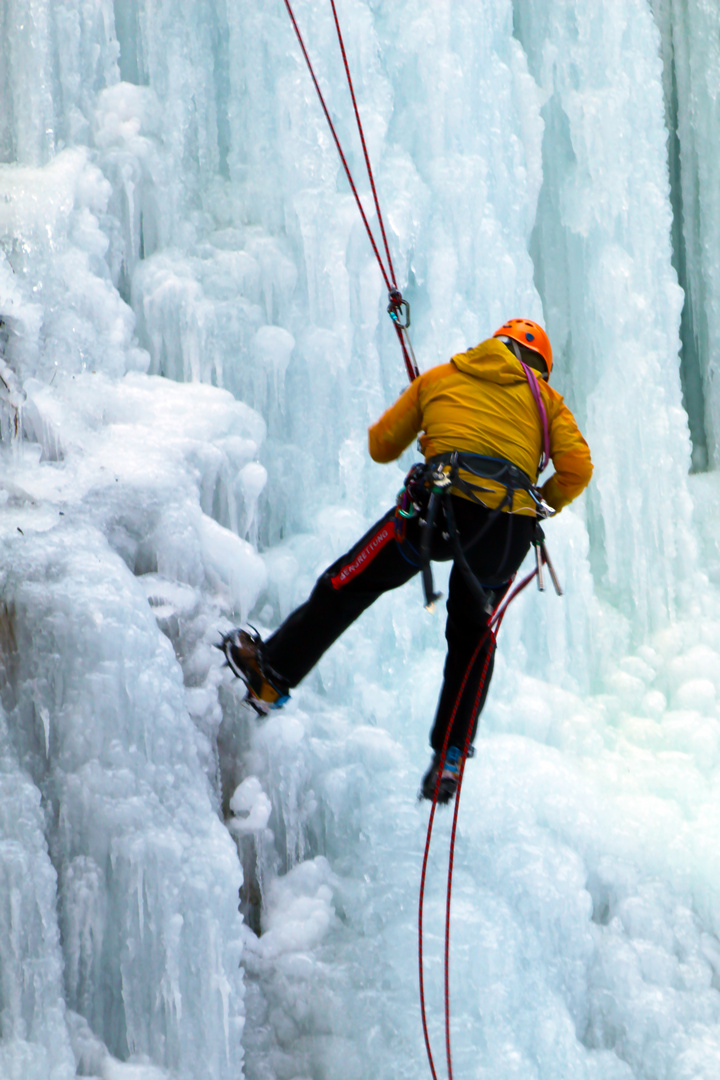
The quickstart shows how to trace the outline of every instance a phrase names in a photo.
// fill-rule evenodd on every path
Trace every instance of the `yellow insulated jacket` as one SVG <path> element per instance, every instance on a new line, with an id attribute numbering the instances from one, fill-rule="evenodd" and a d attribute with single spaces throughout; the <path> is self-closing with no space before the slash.
<path id="1" fill-rule="evenodd" d="M 507 460 L 519 467 L 536 483 L 543 442 L 542 424 L 536 402 L 520 363 L 503 343 L 493 338 L 420 375 L 369 430 L 369 451 L 375 462 L 394 461 L 421 431 L 420 447 L 426 459 L 448 451 L 459 450 Z M 550 454 L 556 472 L 540 488 L 543 498 L 558 512 L 581 493 L 590 481 L 592 468 L 589 448 L 563 398 L 540 377 L 538 383 L 548 419 Z M 479 480 L 461 472 L 462 478 L 485 489 L 478 495 L 487 506 L 497 507 L 505 496 L 505 487 L 489 480 Z M 525 491 L 515 492 L 512 512 L 533 513 L 533 501 Z"/>

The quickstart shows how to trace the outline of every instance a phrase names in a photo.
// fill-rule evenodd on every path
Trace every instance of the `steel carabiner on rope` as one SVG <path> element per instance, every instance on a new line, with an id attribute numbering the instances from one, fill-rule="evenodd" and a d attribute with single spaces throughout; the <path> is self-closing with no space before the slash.
<path id="1" fill-rule="evenodd" d="M 408 330 L 411 324 L 410 306 L 407 300 L 404 299 L 401 293 L 398 289 L 393 289 L 388 293 L 389 301 L 387 311 L 393 321 L 398 329 L 403 330 Z"/>

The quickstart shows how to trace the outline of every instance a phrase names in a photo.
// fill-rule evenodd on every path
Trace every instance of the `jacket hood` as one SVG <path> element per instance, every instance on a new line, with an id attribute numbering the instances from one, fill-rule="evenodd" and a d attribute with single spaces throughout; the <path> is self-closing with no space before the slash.
<path id="1" fill-rule="evenodd" d="M 525 383 L 526 377 L 519 361 L 504 344 L 494 337 L 482 342 L 468 351 L 454 355 L 451 360 L 458 370 L 484 380 L 500 384 Z"/>

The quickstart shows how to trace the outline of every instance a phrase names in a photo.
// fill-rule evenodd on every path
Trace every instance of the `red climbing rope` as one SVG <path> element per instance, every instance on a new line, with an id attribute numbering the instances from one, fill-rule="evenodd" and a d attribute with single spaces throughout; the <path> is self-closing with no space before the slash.
<path id="1" fill-rule="evenodd" d="M 394 284 L 395 278 L 393 265 L 384 225 L 369 155 L 366 144 L 351 76 L 342 34 L 336 10 L 335 0 L 330 0 L 343 61 L 360 139 L 379 224 L 387 258 L 390 279 Z"/>
<path id="2" fill-rule="evenodd" d="M 300 30 L 289 0 L 284 0 L 291 21 L 352 192 L 389 294 L 388 310 L 397 334 L 410 383 L 419 376 L 419 372 L 407 331 L 409 326 L 409 307 L 397 286 L 383 218 L 381 211 L 374 178 L 348 62 L 343 38 L 334 0 L 330 0 L 337 34 L 374 202 L 387 260 L 386 268 L 363 206 L 356 185 L 316 76 Z"/>
<path id="3" fill-rule="evenodd" d="M 423 963 L 423 915 L 425 884 L 431 839 L 439 789 L 453 722 L 471 672 L 482 648 L 489 636 L 490 642 L 469 720 L 465 742 L 460 760 L 449 851 L 446 908 L 444 956 L 445 1038 L 448 1073 L 449 1080 L 453 1078 L 451 1054 L 450 1027 L 449 956 L 451 901 L 455 843 L 461 791 L 465 765 L 469 752 L 475 718 L 479 709 L 491 659 L 497 646 L 497 636 L 505 614 L 510 604 L 529 584 L 537 574 L 536 567 L 509 594 L 502 597 L 494 610 L 470 660 L 460 687 L 447 728 L 440 756 L 428 826 L 421 875 L 418 918 L 418 948 L 421 1018 L 427 1055 L 433 1080 L 438 1080 L 432 1054 L 426 1016 Z"/>
<path id="4" fill-rule="evenodd" d="M 419 983 L 422 1025 L 427 1054 L 433 1080 L 437 1080 L 428 1032 L 425 1003 L 423 959 L 423 911 L 426 874 L 434 819 L 437 806 L 437 801 L 447 750 L 450 732 L 466 685 L 477 657 L 489 633 L 493 633 L 489 626 L 481 637 L 465 672 L 447 727 L 443 744 L 441 750 L 427 832 L 421 875 L 418 918 L 418 941 Z M 446 973 L 446 1025 L 449 1030 L 448 986 Z M 486 676 L 487 663 L 480 680 L 483 686 Z M 470 719 L 469 729 L 472 729 L 473 714 Z"/>

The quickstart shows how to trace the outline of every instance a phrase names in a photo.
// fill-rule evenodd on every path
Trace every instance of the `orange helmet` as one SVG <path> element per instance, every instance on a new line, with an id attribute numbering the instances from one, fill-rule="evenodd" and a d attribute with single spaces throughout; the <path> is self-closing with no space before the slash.
<path id="1" fill-rule="evenodd" d="M 547 335 L 542 327 L 534 321 L 520 318 L 515 318 L 509 320 L 494 333 L 493 337 L 507 337 L 513 339 L 526 348 L 539 354 L 543 359 L 547 368 L 548 377 L 552 369 L 552 349 Z"/>

